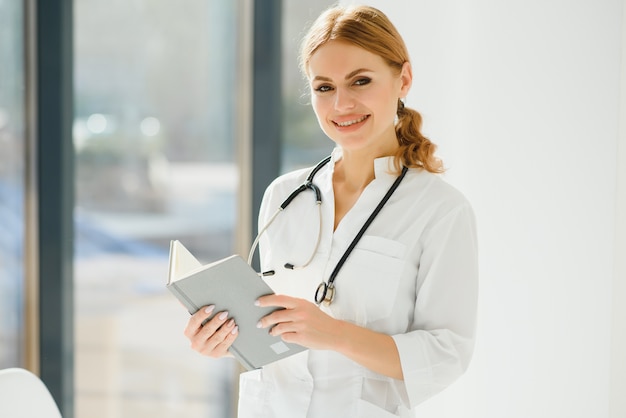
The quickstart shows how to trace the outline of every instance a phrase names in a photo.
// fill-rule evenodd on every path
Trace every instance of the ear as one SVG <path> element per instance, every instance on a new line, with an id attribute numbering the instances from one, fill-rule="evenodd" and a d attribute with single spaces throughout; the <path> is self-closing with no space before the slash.
<path id="1" fill-rule="evenodd" d="M 403 64 L 400 75 L 401 85 L 400 94 L 400 98 L 404 98 L 407 96 L 412 84 L 412 68 L 410 62 L 407 61 Z"/>

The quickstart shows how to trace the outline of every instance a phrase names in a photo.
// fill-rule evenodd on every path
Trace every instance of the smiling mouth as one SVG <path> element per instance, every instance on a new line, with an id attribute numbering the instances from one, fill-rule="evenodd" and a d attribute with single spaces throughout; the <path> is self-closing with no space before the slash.
<path id="1" fill-rule="evenodd" d="M 337 126 L 342 127 L 346 127 L 362 122 L 369 117 L 369 115 L 365 115 L 360 118 L 354 120 L 341 122 L 334 122 Z"/>

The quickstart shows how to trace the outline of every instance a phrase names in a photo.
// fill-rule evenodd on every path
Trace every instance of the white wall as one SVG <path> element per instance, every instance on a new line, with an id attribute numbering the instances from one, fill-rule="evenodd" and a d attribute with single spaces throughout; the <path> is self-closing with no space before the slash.
<path id="1" fill-rule="evenodd" d="M 446 178 L 469 196 L 478 217 L 481 254 L 481 287 L 478 340 L 474 360 L 467 374 L 448 390 L 422 405 L 420 417 L 532 418 L 547 417 L 589 418 L 626 416 L 623 358 L 625 314 L 618 304 L 626 298 L 623 282 L 624 264 L 615 256 L 624 255 L 624 215 L 615 211 L 619 203 L 624 212 L 624 152 L 622 147 L 619 193 L 617 157 L 620 120 L 620 79 L 622 0 L 537 0 L 515 1 L 487 0 L 393 1 L 366 1 L 382 10 L 395 22 L 409 46 L 414 68 L 414 86 L 406 104 L 423 112 L 426 134 L 440 146 L 440 153 L 449 168 Z M 623 148 L 626 121 L 621 119 Z"/>
<path id="2" fill-rule="evenodd" d="M 611 349 L 611 405 L 610 418 L 621 418 L 626 417 L 626 368 L 626 304 L 623 303 L 626 299 L 626 1 L 622 1 L 621 77 L 619 140 L 617 158 L 618 165 L 616 195 L 616 234 L 614 254 L 615 254 L 615 268 L 612 293 L 613 298 L 612 309 L 613 319 L 611 333 L 612 340 Z"/>

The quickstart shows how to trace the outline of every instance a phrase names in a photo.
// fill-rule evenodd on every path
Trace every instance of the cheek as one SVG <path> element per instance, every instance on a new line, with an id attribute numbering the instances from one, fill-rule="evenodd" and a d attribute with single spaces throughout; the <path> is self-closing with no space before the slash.
<path id="1" fill-rule="evenodd" d="M 384 120 L 390 119 L 393 120 L 397 112 L 397 97 L 390 94 L 388 90 L 380 90 L 372 93 L 367 99 L 375 113 Z"/>
<path id="2" fill-rule="evenodd" d="M 312 96 L 311 102 L 312 108 L 317 118 L 319 123 L 323 126 L 325 119 L 326 110 L 325 101 L 324 99 L 320 99 L 319 97 L 314 95 L 315 96 Z"/>
<path id="3" fill-rule="evenodd" d="M 319 126 L 324 133 L 332 140 L 334 140 L 332 137 L 333 134 L 332 123 L 328 121 L 327 117 L 328 113 L 328 107 L 327 100 L 321 99 L 313 95 L 311 102 L 312 107 L 317 119 Z"/>

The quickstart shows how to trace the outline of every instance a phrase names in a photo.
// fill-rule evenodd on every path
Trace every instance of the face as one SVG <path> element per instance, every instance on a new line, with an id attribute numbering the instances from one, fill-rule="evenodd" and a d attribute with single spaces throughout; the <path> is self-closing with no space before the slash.
<path id="1" fill-rule="evenodd" d="M 365 152 L 376 156 L 391 155 L 398 146 L 394 125 L 398 99 L 406 96 L 411 84 L 411 68 L 409 62 L 405 63 L 400 72 L 394 71 L 381 57 L 352 44 L 338 41 L 331 41 L 320 47 L 312 56 L 309 62 L 308 73 L 311 90 L 312 105 L 322 130 L 346 152 Z"/>

